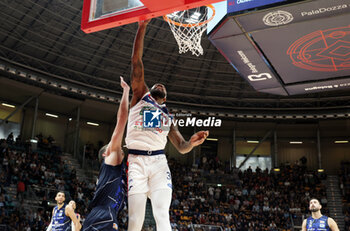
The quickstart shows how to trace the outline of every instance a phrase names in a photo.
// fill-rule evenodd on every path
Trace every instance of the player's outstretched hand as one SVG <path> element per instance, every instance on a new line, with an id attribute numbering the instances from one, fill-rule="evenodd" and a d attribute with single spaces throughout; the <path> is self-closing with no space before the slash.
<path id="1" fill-rule="evenodd" d="M 203 143 L 208 136 L 209 135 L 209 131 L 200 131 L 196 133 L 190 138 L 190 144 L 193 146 L 197 146 Z"/>
<path id="2" fill-rule="evenodd" d="M 125 90 L 129 90 L 130 88 L 130 87 L 124 80 L 122 76 L 120 76 L 120 83 L 121 87 Z"/>

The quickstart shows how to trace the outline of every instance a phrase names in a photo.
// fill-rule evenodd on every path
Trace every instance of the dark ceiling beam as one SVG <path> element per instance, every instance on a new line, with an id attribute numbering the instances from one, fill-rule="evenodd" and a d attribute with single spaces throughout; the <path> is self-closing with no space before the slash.
<path id="1" fill-rule="evenodd" d="M 1 44 L 4 44 L 5 43 L 8 38 L 9 40 L 9 35 L 10 35 L 16 31 L 17 31 L 18 27 L 21 24 L 18 24 L 12 28 L 9 32 L 8 34 L 7 32 L 8 35 L 4 37 L 4 38 L 1 42 Z M 2 8 L 1 6 L 3 12 L 4 12 L 11 10 L 7 7 L 7 4 L 10 4 L 14 1 L 10 1 L 6 4 L 4 1 L 0 1 L 0 4 L 2 4 Z M 22 21 L 31 10 L 33 10 L 34 5 L 32 5 L 32 7 L 25 12 L 27 13 L 23 13 L 23 14 L 20 20 Z M 6 21 L 3 19 L 2 19 L 2 20 Z M 33 25 L 33 22 L 32 23 Z"/>
<path id="2" fill-rule="evenodd" d="M 116 43 L 117 38 L 120 34 L 123 29 L 121 29 L 116 31 L 116 34 L 113 35 L 113 38 L 109 45 L 105 50 L 105 57 L 108 57 L 112 48 Z M 83 69 L 83 72 L 85 72 L 89 66 L 89 65 L 95 57 L 96 51 L 99 50 L 101 51 L 101 46 L 105 41 L 106 40 L 101 40 L 99 48 L 95 50 L 94 55 L 90 56 L 89 60 L 87 64 Z M 102 64 L 104 60 L 104 57 L 101 56 L 98 60 L 98 61 L 94 62 L 97 64 L 94 66 L 101 67 Z M 113 34 L 114 31 L 112 30 L 108 30 L 108 32 L 104 32 L 107 34 L 106 38 L 109 35 Z M 92 72 L 92 75 L 96 75 L 98 70 L 97 68 Z"/>
<path id="3" fill-rule="evenodd" d="M 29 25 L 28 28 L 31 28 L 34 24 L 40 17 L 40 16 L 44 11 L 44 9 L 42 9 L 34 18 Z M 34 8 L 34 4 L 32 4 L 30 9 L 29 7 L 26 12 L 24 12 L 22 17 L 21 17 L 20 21 L 23 21 L 27 14 L 31 14 L 29 13 L 38 8 Z M 28 32 L 28 30 L 25 30 L 21 35 L 22 38 L 26 38 L 26 36 Z M 53 0 L 44 1 L 46 2 L 46 3 L 44 7 L 48 7 L 48 5 L 52 3 Z M 19 42 L 18 40 L 12 47 L 13 48 L 15 48 Z M 20 25 L 19 23 L 15 28 L 14 30 Z M 34 3 L 38 3 L 39 0 L 38 0 Z"/>
<path id="4" fill-rule="evenodd" d="M 60 40 L 61 40 L 64 34 L 69 27 L 70 27 L 68 23 L 66 23 L 64 28 L 59 35 L 59 37 L 58 35 L 54 41 L 54 44 L 51 46 L 46 54 L 43 58 L 46 59 L 55 46 L 55 45 L 59 45 L 58 42 Z M 77 14 L 75 14 L 72 19 L 71 21 L 75 21 L 79 15 Z M 54 63 L 59 59 L 57 58 L 62 58 L 62 56 L 56 56 L 56 58 L 51 62 Z M 68 46 L 67 45 L 62 48 L 62 53 L 64 53 Z M 72 40 L 72 36 L 73 38 L 75 33 L 73 30 L 73 34 L 71 34 L 70 40 Z M 69 41 L 67 41 L 66 44 L 69 44 Z"/>
<path id="5" fill-rule="evenodd" d="M 0 4 L 3 9 L 0 13 L 2 20 L 0 35 L 0 58 L 19 63 L 26 68 L 36 71 L 40 69 L 40 73 L 47 76 L 54 81 L 64 81 L 68 83 L 76 83 L 93 91 L 97 90 L 116 95 L 120 94 L 118 80 L 111 77 L 115 73 L 127 73 L 130 68 L 130 58 L 135 24 L 123 26 L 119 29 L 101 32 L 87 36 L 79 29 L 82 1 L 51 0 L 47 1 L 29 0 L 23 2 L 18 0 L 2 0 Z M 177 54 L 177 45 L 174 40 L 166 22 L 158 18 L 152 21 L 147 30 L 145 52 L 147 58 L 144 62 L 149 83 L 157 81 L 165 83 L 169 91 L 169 103 L 180 104 L 184 106 L 192 105 L 196 107 L 208 107 L 219 110 L 229 110 L 233 108 L 245 110 L 266 110 L 267 112 L 279 110 L 285 111 L 302 110 L 347 109 L 350 105 L 350 94 L 345 91 L 315 93 L 307 95 L 285 97 L 256 92 L 244 79 L 240 78 L 205 36 L 202 38 L 206 54 L 200 58 Z"/>
<path id="6" fill-rule="evenodd" d="M 210 78 L 214 78 L 215 80 L 215 76 L 208 75 L 212 72 L 211 71 L 210 69 L 205 70 L 207 71 L 202 71 L 203 68 L 205 64 L 205 62 L 202 62 L 201 65 L 201 70 L 198 74 L 198 76 L 205 76 L 206 78 L 207 79 L 202 82 L 198 81 L 196 81 L 196 85 L 194 87 L 194 93 L 196 90 L 197 94 L 206 95 L 207 92 L 209 87 L 210 87 L 209 84 L 208 79 Z M 209 59 L 209 67 L 212 66 L 213 61 L 214 59 L 215 53 L 212 53 Z M 207 47 L 204 48 L 204 53 L 211 45 L 211 43 L 207 43 Z M 204 88 L 198 87 L 198 84 L 202 85 Z M 209 55 L 204 56 L 207 58 L 208 56 Z"/>

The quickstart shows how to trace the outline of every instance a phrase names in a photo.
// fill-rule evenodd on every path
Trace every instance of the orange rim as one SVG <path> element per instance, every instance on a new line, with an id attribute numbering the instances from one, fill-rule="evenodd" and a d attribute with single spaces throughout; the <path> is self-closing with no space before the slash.
<path id="1" fill-rule="evenodd" d="M 208 19 L 200 23 L 186 24 L 182 24 L 171 19 L 165 15 L 163 16 L 164 20 L 177 26 L 182 27 L 189 27 L 200 26 L 206 24 L 214 18 L 216 11 L 215 13 L 215 9 L 214 6 L 210 4 L 211 5 L 205 5 L 208 7 L 213 11 L 213 15 Z"/>

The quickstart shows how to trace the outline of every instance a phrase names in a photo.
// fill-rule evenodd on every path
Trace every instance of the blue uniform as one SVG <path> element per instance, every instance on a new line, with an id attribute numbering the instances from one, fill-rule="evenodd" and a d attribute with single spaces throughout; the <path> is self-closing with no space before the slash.
<path id="1" fill-rule="evenodd" d="M 328 224 L 328 218 L 327 216 L 323 216 L 318 219 L 315 219 L 311 216 L 307 218 L 306 226 L 306 230 L 309 231 L 331 231 Z"/>
<path id="2" fill-rule="evenodd" d="M 52 219 L 52 231 L 71 231 L 71 220 L 67 215 L 66 217 L 65 212 L 66 204 L 64 204 L 59 210 L 57 205 L 54 209 L 54 213 Z"/>
<path id="3" fill-rule="evenodd" d="M 122 210 L 126 203 L 126 177 L 125 168 L 124 164 L 119 165 L 115 166 L 107 165 L 104 162 L 101 167 L 97 185 L 94 197 L 89 206 L 90 212 L 83 224 L 83 231 L 98 230 L 111 231 L 118 230 L 118 225 L 117 218 L 118 212 Z"/>

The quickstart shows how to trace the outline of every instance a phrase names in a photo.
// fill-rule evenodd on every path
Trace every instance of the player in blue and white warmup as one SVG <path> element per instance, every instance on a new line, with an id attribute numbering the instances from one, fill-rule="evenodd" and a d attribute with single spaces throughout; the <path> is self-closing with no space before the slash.
<path id="1" fill-rule="evenodd" d="M 89 205 L 90 212 L 85 220 L 83 224 L 83 231 L 94 231 L 101 230 L 106 231 L 119 230 L 118 226 L 117 217 L 118 213 L 124 208 L 126 202 L 127 190 L 126 185 L 127 181 L 126 177 L 125 166 L 122 162 L 124 157 L 124 154 L 122 148 L 122 141 L 128 115 L 129 93 L 130 88 L 124 81 L 121 76 L 121 85 L 123 89 L 123 93 L 118 112 L 117 119 L 117 123 L 109 144 L 104 146 L 99 152 L 99 158 L 103 159 L 93 200 Z"/>
<path id="2" fill-rule="evenodd" d="M 58 192 L 56 195 L 55 199 L 58 205 L 54 207 L 52 214 L 52 219 L 47 231 L 71 231 L 72 229 L 72 222 L 74 226 L 76 231 L 78 231 L 81 229 L 81 225 L 77 218 L 71 205 L 68 205 L 64 203 L 65 199 L 65 193 L 63 192 Z"/>
<path id="3" fill-rule="evenodd" d="M 312 215 L 303 221 L 302 227 L 302 231 L 339 231 L 339 229 L 336 223 L 332 218 L 322 215 L 320 209 L 321 211 L 322 206 L 319 201 L 319 200 L 314 198 L 310 200 L 309 205 L 309 210 L 311 211 Z"/>
<path id="4" fill-rule="evenodd" d="M 190 141 L 186 141 L 176 127 L 172 124 L 170 128 L 163 123 L 171 124 L 172 117 L 169 113 L 165 105 L 167 93 L 164 85 L 160 84 L 156 84 L 149 90 L 145 82 L 144 75 L 144 69 L 142 60 L 145 31 L 150 20 L 139 22 L 139 27 L 135 38 L 132 59 L 131 88 L 133 92 L 130 107 L 130 114 L 127 129 L 126 143 L 129 150 L 128 161 L 128 212 L 129 216 L 128 231 L 141 231 L 144 220 L 147 197 L 151 199 L 152 210 L 156 223 L 156 227 L 157 231 L 171 231 L 169 215 L 169 211 L 172 195 L 172 185 L 171 176 L 164 150 L 168 137 L 177 150 L 183 154 L 190 152 L 192 148 L 203 143 L 208 135 L 209 131 L 201 131 L 191 136 Z M 154 111 L 153 117 L 162 116 L 161 127 L 154 129 L 144 129 L 143 124 L 143 119 L 144 111 Z"/>

